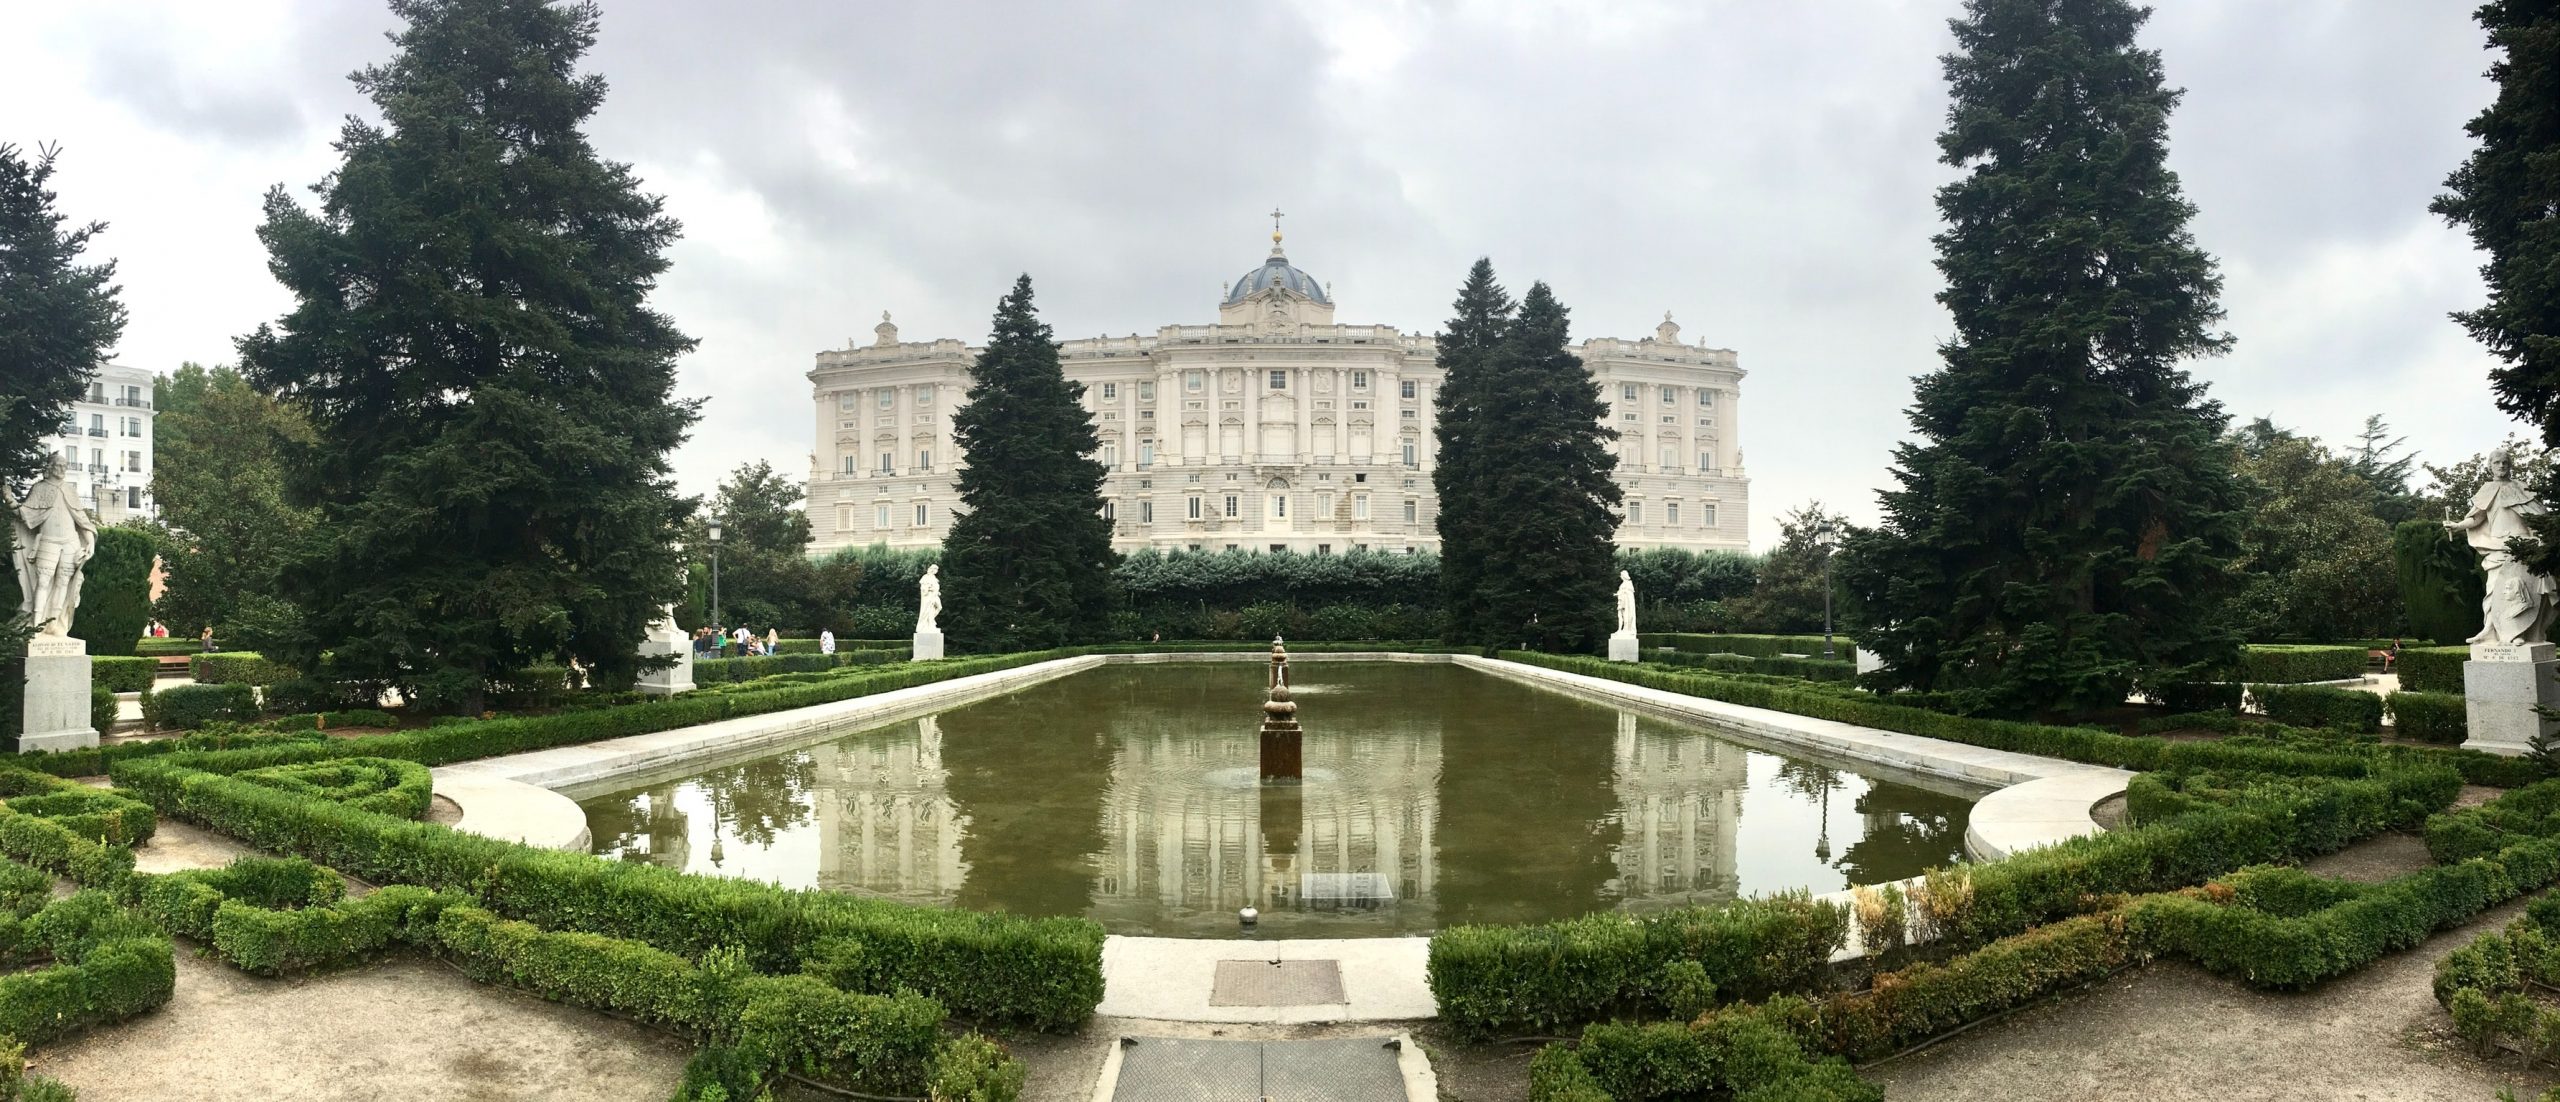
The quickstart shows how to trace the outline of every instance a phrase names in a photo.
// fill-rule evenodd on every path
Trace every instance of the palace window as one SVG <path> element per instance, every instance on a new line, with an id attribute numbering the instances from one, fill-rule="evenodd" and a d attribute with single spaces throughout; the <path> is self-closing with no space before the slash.
<path id="1" fill-rule="evenodd" d="M 919 384 L 915 387 L 915 400 L 917 405 L 931 405 L 935 397 L 936 385 L 931 383 Z"/>
<path id="2" fill-rule="evenodd" d="M 1370 385 L 1369 372 L 1365 370 L 1354 370 L 1350 373 L 1351 387 L 1356 390 L 1366 390 Z"/>
<path id="3" fill-rule="evenodd" d="M 839 393 L 839 406 L 841 411 L 852 411 L 858 409 L 860 395 L 859 391 L 846 391 Z"/>
<path id="4" fill-rule="evenodd" d="M 1141 524 L 1153 524 L 1152 500 L 1142 500 L 1139 504 L 1139 520 Z"/>
<path id="5" fill-rule="evenodd" d="M 1408 440 L 1402 443 L 1402 463 L 1409 467 L 1417 467 L 1417 446 L 1414 441 Z"/>
<path id="6" fill-rule="evenodd" d="M 1155 453 L 1155 444 L 1151 441 L 1142 441 L 1139 446 L 1138 463 L 1141 469 L 1150 468 L 1153 464 Z"/>
<path id="7" fill-rule="evenodd" d="M 1270 499 L 1270 508 L 1271 516 L 1275 519 L 1285 519 L 1287 515 L 1288 496 L 1284 493 L 1274 493 Z"/>
<path id="8" fill-rule="evenodd" d="M 1101 385 L 1101 399 L 1108 401 L 1118 399 L 1118 388 L 1116 383 L 1106 382 Z"/>
<path id="9" fill-rule="evenodd" d="M 1667 469 L 1677 467 L 1678 449 L 1674 446 L 1666 445 L 1660 451 L 1660 466 Z"/>
<path id="10" fill-rule="evenodd" d="M 1401 418 L 1405 420 L 1418 420 L 1418 410 L 1408 408 L 1400 411 Z"/>
<path id="11" fill-rule="evenodd" d="M 1328 555 L 1332 554 L 1332 545 L 1328 543 L 1319 543 L 1316 547 L 1316 554 L 1321 555 Z"/>
<path id="12" fill-rule="evenodd" d="M 1329 491 L 1317 494 L 1317 516 L 1321 518 L 1331 516 L 1334 511 L 1334 501 L 1333 496 Z"/>
<path id="13" fill-rule="evenodd" d="M 1354 495 L 1352 500 L 1353 512 L 1353 519 L 1363 521 L 1370 519 L 1370 497 L 1364 493 Z"/>
<path id="14" fill-rule="evenodd" d="M 917 466 L 919 470 L 928 471 L 933 470 L 932 452 L 930 448 L 918 450 Z"/>
<path id="15" fill-rule="evenodd" d="M 1418 515 L 1418 504 L 1415 500 L 1407 499 L 1403 504 L 1403 521 L 1409 525 L 1416 523 Z"/>
<path id="16" fill-rule="evenodd" d="M 1665 523 L 1667 527 L 1677 527 L 1680 522 L 1680 506 L 1678 502 L 1667 502 L 1665 506 Z"/>
<path id="17" fill-rule="evenodd" d="M 1204 389 L 1204 372 L 1194 370 L 1186 373 L 1185 380 L 1186 391 L 1199 392 Z"/>
<path id="18" fill-rule="evenodd" d="M 1663 405 L 1677 405 L 1677 392 L 1675 388 L 1666 386 L 1661 388 L 1661 397 Z"/>
<path id="19" fill-rule="evenodd" d="M 1639 400 L 1639 385 L 1631 383 L 1622 385 L 1622 399 L 1630 402 Z"/>
<path id="20" fill-rule="evenodd" d="M 1629 502 L 1627 506 L 1627 524 L 1641 526 L 1644 522 L 1643 502 Z"/>
<path id="21" fill-rule="evenodd" d="M 1703 451 L 1699 453 L 1699 460 L 1698 469 L 1702 471 L 1713 469 L 1712 453 Z"/>
<path id="22" fill-rule="evenodd" d="M 884 503 L 876 506 L 875 513 L 875 528 L 884 529 L 891 527 L 891 506 Z"/>
<path id="23" fill-rule="evenodd" d="M 1141 381 L 1138 385 L 1138 398 L 1143 401 L 1153 400 L 1155 395 L 1152 381 Z"/>
<path id="24" fill-rule="evenodd" d="M 1270 370 L 1268 374 L 1268 388 L 1274 390 L 1282 390 L 1287 388 L 1287 372 L 1283 370 Z"/>
<path id="25" fill-rule="evenodd" d="M 1716 513 L 1716 507 L 1711 504 L 1700 505 L 1700 522 L 1702 527 L 1712 528 L 1717 526 Z"/>
<path id="26" fill-rule="evenodd" d="M 1417 382 L 1413 380 L 1400 380 L 1400 397 L 1404 399 L 1414 399 L 1417 395 Z"/>
<path id="27" fill-rule="evenodd" d="M 1224 516 L 1230 519 L 1237 518 L 1239 514 L 1239 505 L 1240 499 L 1238 495 L 1226 495 L 1224 499 Z"/>
<path id="28" fill-rule="evenodd" d="M 1350 409 L 1357 411 L 1360 410 L 1367 410 L 1371 408 L 1370 402 L 1366 400 L 1355 400 L 1350 403 Z"/>
<path id="29" fill-rule="evenodd" d="M 842 473 L 848 475 L 858 474 L 858 456 L 847 454 L 842 457 Z"/>
<path id="30" fill-rule="evenodd" d="M 883 474 L 894 473 L 894 454 L 889 452 L 881 452 L 879 456 L 878 472 Z"/>
<path id="31" fill-rule="evenodd" d="M 1187 498 L 1187 519 L 1194 521 L 1203 520 L 1202 498 L 1195 495 Z"/>
<path id="32" fill-rule="evenodd" d="M 1107 499 L 1101 505 L 1101 517 L 1107 521 L 1111 521 L 1116 519 L 1115 503 Z"/>
<path id="33" fill-rule="evenodd" d="M 1698 404 L 1702 407 L 1712 407 L 1714 403 L 1714 392 L 1707 388 L 1699 388 L 1697 392 Z"/>
<path id="34" fill-rule="evenodd" d="M 895 394 L 893 389 L 883 388 L 877 392 L 878 399 L 877 404 L 878 408 L 884 410 L 894 409 Z"/>
<path id="35" fill-rule="evenodd" d="M 929 505 L 925 503 L 917 503 L 914 507 L 914 526 L 919 527 L 929 527 Z"/>
<path id="36" fill-rule="evenodd" d="M 1101 449 L 1101 463 L 1107 468 L 1116 470 L 1118 466 L 1117 445 L 1105 443 Z"/>

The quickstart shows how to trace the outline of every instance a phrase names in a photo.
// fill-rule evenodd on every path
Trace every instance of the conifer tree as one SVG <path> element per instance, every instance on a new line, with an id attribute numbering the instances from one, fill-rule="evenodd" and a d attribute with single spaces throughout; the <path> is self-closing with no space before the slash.
<path id="1" fill-rule="evenodd" d="M 1104 468 L 1092 457 L 1101 446 L 1089 413 L 1081 405 L 1085 387 L 1065 379 L 1052 329 L 1036 315 L 1030 278 L 1026 273 L 999 303 L 990 342 L 972 367 L 972 384 L 951 425 L 964 462 L 956 482 L 961 503 L 943 545 L 943 628 L 956 649 L 990 651 L 1055 646 L 1095 638 L 1101 631 L 1112 600 L 1110 526 L 1101 515 Z"/>
<path id="2" fill-rule="evenodd" d="M 1956 334 L 1942 348 L 1943 368 L 1919 380 L 1911 414 L 1917 439 L 1896 449 L 1896 487 L 1882 492 L 1883 525 L 1852 537 L 1839 568 L 1866 623 L 1857 637 L 1888 664 L 1886 681 L 1948 692 L 1957 706 L 1978 711 L 2049 713 L 2118 705 L 2135 686 L 2196 678 L 2228 666 L 2238 642 L 2222 623 L 2237 545 L 2238 492 L 2220 434 L 2228 418 L 2179 364 L 2225 350 L 2216 268 L 2187 230 L 2194 210 L 2165 164 L 2167 119 L 2180 94 L 2164 86 L 2159 56 L 2134 42 L 2147 13 L 2122 0 L 1970 0 L 1952 25 L 1959 49 L 1942 60 L 1952 95 L 1941 160 L 1966 172 L 1936 197 L 1947 228 L 1935 238 Z"/>
<path id="3" fill-rule="evenodd" d="M 2492 0 L 2476 9 L 2475 18 L 2488 31 L 2490 48 L 2505 51 L 2487 73 L 2498 85 L 2498 98 L 2466 126 L 2479 143 L 2471 157 L 2447 179 L 2448 193 L 2434 200 L 2430 209 L 2468 230 L 2477 247 L 2489 256 L 2481 271 L 2491 293 L 2484 306 L 2452 316 L 2505 364 L 2490 373 L 2499 408 L 2539 426 L 2545 444 L 2560 445 L 2560 212 L 2560 113 L 2560 4 L 2547 0 Z"/>
<path id="4" fill-rule="evenodd" d="M 576 661 L 607 685 L 630 680 L 642 631 L 677 589 L 673 544 L 688 504 L 674 493 L 666 457 L 696 418 L 695 404 L 672 398 L 676 358 L 694 344 L 646 302 L 680 228 L 626 166 L 599 158 L 581 129 L 607 93 L 603 78 L 576 70 L 597 35 L 597 8 L 529 0 L 394 0 L 397 56 L 353 77 L 383 116 L 380 124 L 350 118 L 337 142 L 344 162 L 318 186 L 316 212 L 271 191 L 261 232 L 274 274 L 299 300 L 289 315 L 238 342 L 246 374 L 308 417 L 318 441 L 289 455 L 292 493 L 319 513 L 282 580 L 304 622 L 281 643 L 285 660 L 310 670 L 325 651 L 335 676 L 394 683 L 415 699 L 476 712 L 490 680 L 540 662 Z"/>
<path id="5" fill-rule="evenodd" d="M 1477 259 L 1454 302 L 1455 315 L 1436 340 L 1436 358 L 1444 376 L 1434 397 L 1436 443 L 1433 478 L 1438 505 L 1436 528 L 1441 541 L 1441 583 L 1447 618 L 1446 637 L 1453 642 L 1492 644 L 1501 642 L 1483 585 L 1483 560 L 1504 538 L 1496 514 L 1482 507 L 1488 496 L 1479 440 L 1486 415 L 1483 396 L 1486 376 L 1501 346 L 1515 304 L 1496 280 L 1489 258 Z"/>
<path id="6" fill-rule="evenodd" d="M 1568 312 L 1541 281 L 1523 299 L 1482 379 L 1474 458 L 1476 495 L 1469 507 L 1482 510 L 1480 535 L 1488 537 L 1477 558 L 1475 584 L 1485 600 L 1490 642 L 1524 642 L 1537 649 L 1564 652 L 1597 649 L 1614 627 L 1614 536 L 1621 491 L 1611 476 L 1615 463 L 1606 443 L 1618 435 L 1601 423 L 1608 410 L 1586 365 L 1568 350 Z"/>
<path id="7" fill-rule="evenodd" d="M 30 154 L 15 146 L 0 144 L 0 483 L 20 489 L 37 474 L 48 451 L 44 440 L 56 434 L 122 331 L 126 312 L 117 300 L 113 260 L 83 265 L 81 255 L 106 225 L 97 221 L 66 229 L 67 218 L 55 208 L 56 193 L 48 188 L 58 151 L 49 147 Z M 0 582 L 14 596 L 14 576 Z"/>

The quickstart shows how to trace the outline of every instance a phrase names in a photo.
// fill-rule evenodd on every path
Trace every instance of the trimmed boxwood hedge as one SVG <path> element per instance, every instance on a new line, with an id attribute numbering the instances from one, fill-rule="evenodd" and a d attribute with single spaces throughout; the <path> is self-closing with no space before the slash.
<path id="1" fill-rule="evenodd" d="M 696 658 L 693 664 L 693 678 L 697 684 L 749 681 L 780 673 L 817 672 L 848 666 L 884 665 L 904 660 L 898 652 L 879 650 L 839 651 L 836 655 L 825 655 L 816 653 L 730 658 Z"/>
<path id="2" fill-rule="evenodd" d="M 151 689 L 157 676 L 158 663 L 157 658 L 116 656 L 98 656 L 91 659 L 92 668 L 91 677 L 93 685 L 105 687 L 112 692 L 146 692 Z"/>
<path id="3" fill-rule="evenodd" d="M 152 692 L 142 698 L 145 722 L 154 729 L 196 730 L 217 722 L 247 723 L 256 721 L 260 713 L 255 687 L 244 683 L 218 683 L 174 686 Z"/>
<path id="4" fill-rule="evenodd" d="M 1677 668 L 1697 668 L 1732 673 L 1755 673 L 1819 681 L 1844 682 L 1853 680 L 1856 674 L 1854 661 L 1813 658 L 1759 657 L 1674 651 L 1657 651 L 1643 656 L 1646 661 Z"/>
<path id="5" fill-rule="evenodd" d="M 1647 651 L 1667 647 L 1682 652 L 1709 654 L 1726 654 L 1772 658 L 1793 654 L 1819 659 L 1823 653 L 1824 638 L 1820 635 L 1729 634 L 1716 633 L 1639 633 L 1639 644 Z M 1846 656 L 1854 646 L 1847 634 L 1833 635 L 1835 653 Z"/>
<path id="6" fill-rule="evenodd" d="M 334 802 L 347 807 L 408 819 L 423 818 L 432 800 L 432 774 L 428 768 L 414 762 L 378 757 L 356 757 L 270 766 L 238 772 L 238 779 L 277 790 Z"/>
<path id="7" fill-rule="evenodd" d="M 2269 718 L 2279 723 L 2294 727 L 2323 728 L 2359 733 L 2378 731 L 2384 711 L 2384 701 L 2381 695 L 2357 689 L 2312 685 L 2252 684 L 2248 690 Z"/>
<path id="8" fill-rule="evenodd" d="M 2470 652 L 2467 646 L 2405 648 L 2395 665 L 2400 688 L 2404 690 L 2458 695 L 2464 692 L 2462 664 L 2469 660 Z"/>
<path id="9" fill-rule="evenodd" d="M 256 652 L 228 652 L 199 653 L 190 657 L 190 677 L 199 684 L 232 684 L 263 685 L 296 676 L 289 668 L 269 661 Z"/>
<path id="10" fill-rule="evenodd" d="M 2369 658 L 2367 648 L 2362 646 L 2267 644 L 2252 644 L 2243 648 L 2238 679 L 2248 682 L 2281 683 L 2289 684 L 2356 679 L 2364 676 Z"/>
<path id="11" fill-rule="evenodd" d="M 120 703 L 115 693 L 103 686 L 92 685 L 90 695 L 90 726 L 98 733 L 102 735 L 112 730 L 120 715 Z"/>
<path id="12" fill-rule="evenodd" d="M 2387 695 L 2386 704 L 2392 715 L 2395 731 L 2400 737 L 2447 745 L 2459 745 L 2467 739 L 2467 701 L 2459 694 L 2400 691 Z"/>

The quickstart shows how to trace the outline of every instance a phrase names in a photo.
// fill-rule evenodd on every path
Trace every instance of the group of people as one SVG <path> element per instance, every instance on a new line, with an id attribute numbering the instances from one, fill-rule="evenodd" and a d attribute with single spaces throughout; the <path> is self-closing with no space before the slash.
<path id="1" fill-rule="evenodd" d="M 692 642 L 697 657 L 759 657 L 779 654 L 781 641 L 778 628 L 771 628 L 761 637 L 744 625 L 728 631 L 713 625 L 695 629 Z M 836 650 L 836 640 L 831 630 L 823 630 L 819 637 L 819 653 L 833 655 Z"/>

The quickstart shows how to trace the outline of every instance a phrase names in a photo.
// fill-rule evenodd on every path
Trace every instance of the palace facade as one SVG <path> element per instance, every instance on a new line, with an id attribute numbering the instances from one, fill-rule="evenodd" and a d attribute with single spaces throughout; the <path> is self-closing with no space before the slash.
<path id="1" fill-rule="evenodd" d="M 1232 284 L 1212 325 L 1165 325 L 1153 335 L 1064 340 L 1059 352 L 1067 378 L 1083 384 L 1109 474 L 1103 492 L 1117 550 L 1411 553 L 1436 548 L 1434 396 L 1441 380 L 1431 336 L 1380 325 L 1337 325 L 1332 291 L 1288 260 L 1275 233 L 1269 258 Z M 957 506 L 950 415 L 964 399 L 977 349 L 957 339 L 904 342 L 885 312 L 871 345 L 819 352 L 811 372 L 814 443 L 806 503 L 817 552 L 872 544 L 938 546 Z M 1636 340 L 1594 337 L 1575 346 L 1609 401 L 1606 425 L 1619 431 L 1617 480 L 1625 492 L 1620 545 L 1698 550 L 1747 548 L 1748 483 L 1738 441 L 1740 369 L 1733 351 L 1683 343 L 1668 313 L 1654 335 Z"/>

